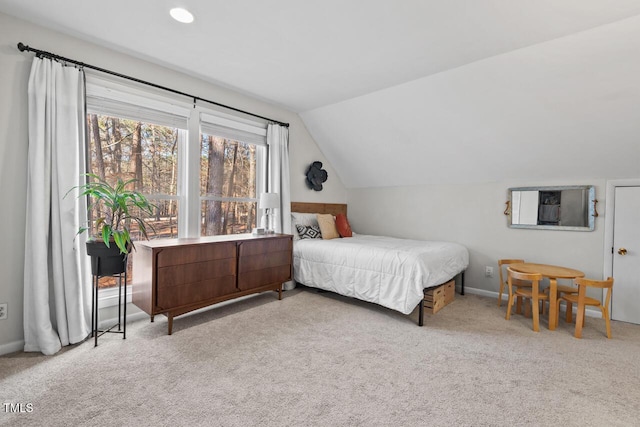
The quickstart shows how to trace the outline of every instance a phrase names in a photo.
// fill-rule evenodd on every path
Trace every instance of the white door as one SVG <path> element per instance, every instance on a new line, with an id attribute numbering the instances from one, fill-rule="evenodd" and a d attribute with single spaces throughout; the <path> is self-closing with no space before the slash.
<path id="1" fill-rule="evenodd" d="M 613 237 L 613 276 L 615 280 L 612 294 L 611 315 L 612 319 L 633 323 L 640 324 L 640 187 L 636 186 L 628 187 L 615 187 L 615 197 Z"/>

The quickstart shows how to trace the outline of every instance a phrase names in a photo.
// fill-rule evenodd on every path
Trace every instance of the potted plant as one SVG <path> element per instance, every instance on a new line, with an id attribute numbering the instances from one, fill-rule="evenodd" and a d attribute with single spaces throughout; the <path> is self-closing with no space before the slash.
<path id="1" fill-rule="evenodd" d="M 124 181 L 119 178 L 114 186 L 94 174 L 84 174 L 89 178 L 86 183 L 75 187 L 71 191 L 77 188 L 80 192 L 79 197 L 90 197 L 88 208 L 89 213 L 94 207 L 98 207 L 99 217 L 94 222 L 96 234 L 86 242 L 87 252 L 92 258 L 92 274 L 100 276 L 118 274 L 124 272 L 126 268 L 127 255 L 134 246 L 131 237 L 131 227 L 135 222 L 142 237 L 148 240 L 147 226 L 151 227 L 141 215 L 147 214 L 151 215 L 155 206 L 148 201 L 146 197 L 137 191 L 126 189 L 130 184 L 136 181 L 135 179 Z M 87 231 L 90 227 L 81 227 L 77 234 Z"/>

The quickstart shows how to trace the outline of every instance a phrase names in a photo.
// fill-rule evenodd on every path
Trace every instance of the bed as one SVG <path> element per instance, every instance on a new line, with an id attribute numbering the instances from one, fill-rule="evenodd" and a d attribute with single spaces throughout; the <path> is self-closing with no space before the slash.
<path id="1" fill-rule="evenodd" d="M 357 234 L 352 237 L 328 239 L 295 239 L 293 247 L 293 261 L 294 279 L 297 283 L 378 304 L 408 315 L 419 306 L 419 326 L 423 324 L 423 303 L 425 289 L 434 288 L 460 275 L 461 293 L 464 294 L 464 272 L 469 262 L 468 250 L 463 246 L 454 242 L 426 241 Z M 346 214 L 347 206 L 343 204 L 293 203 L 291 212 L 300 214 L 327 213 L 333 215 Z M 302 215 L 292 214 L 292 234 L 295 230 L 296 217 L 299 222 Z"/>

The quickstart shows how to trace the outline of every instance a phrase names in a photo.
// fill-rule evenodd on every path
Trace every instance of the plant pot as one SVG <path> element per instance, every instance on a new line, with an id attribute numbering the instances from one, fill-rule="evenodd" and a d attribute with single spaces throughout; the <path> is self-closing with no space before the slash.
<path id="1" fill-rule="evenodd" d="M 86 241 L 87 254 L 91 257 L 91 268 L 93 276 L 107 276 L 125 273 L 128 253 L 122 254 L 117 246 L 114 242 L 110 242 L 110 247 L 107 247 L 103 241 Z"/>

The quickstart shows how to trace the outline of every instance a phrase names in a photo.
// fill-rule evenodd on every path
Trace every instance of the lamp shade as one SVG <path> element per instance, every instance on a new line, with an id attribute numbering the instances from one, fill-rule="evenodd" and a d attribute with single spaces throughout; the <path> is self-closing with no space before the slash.
<path id="1" fill-rule="evenodd" d="M 279 194 L 275 193 L 261 193 L 259 201 L 259 207 L 263 209 L 267 209 L 267 208 L 271 209 L 279 207 L 280 201 Z"/>

